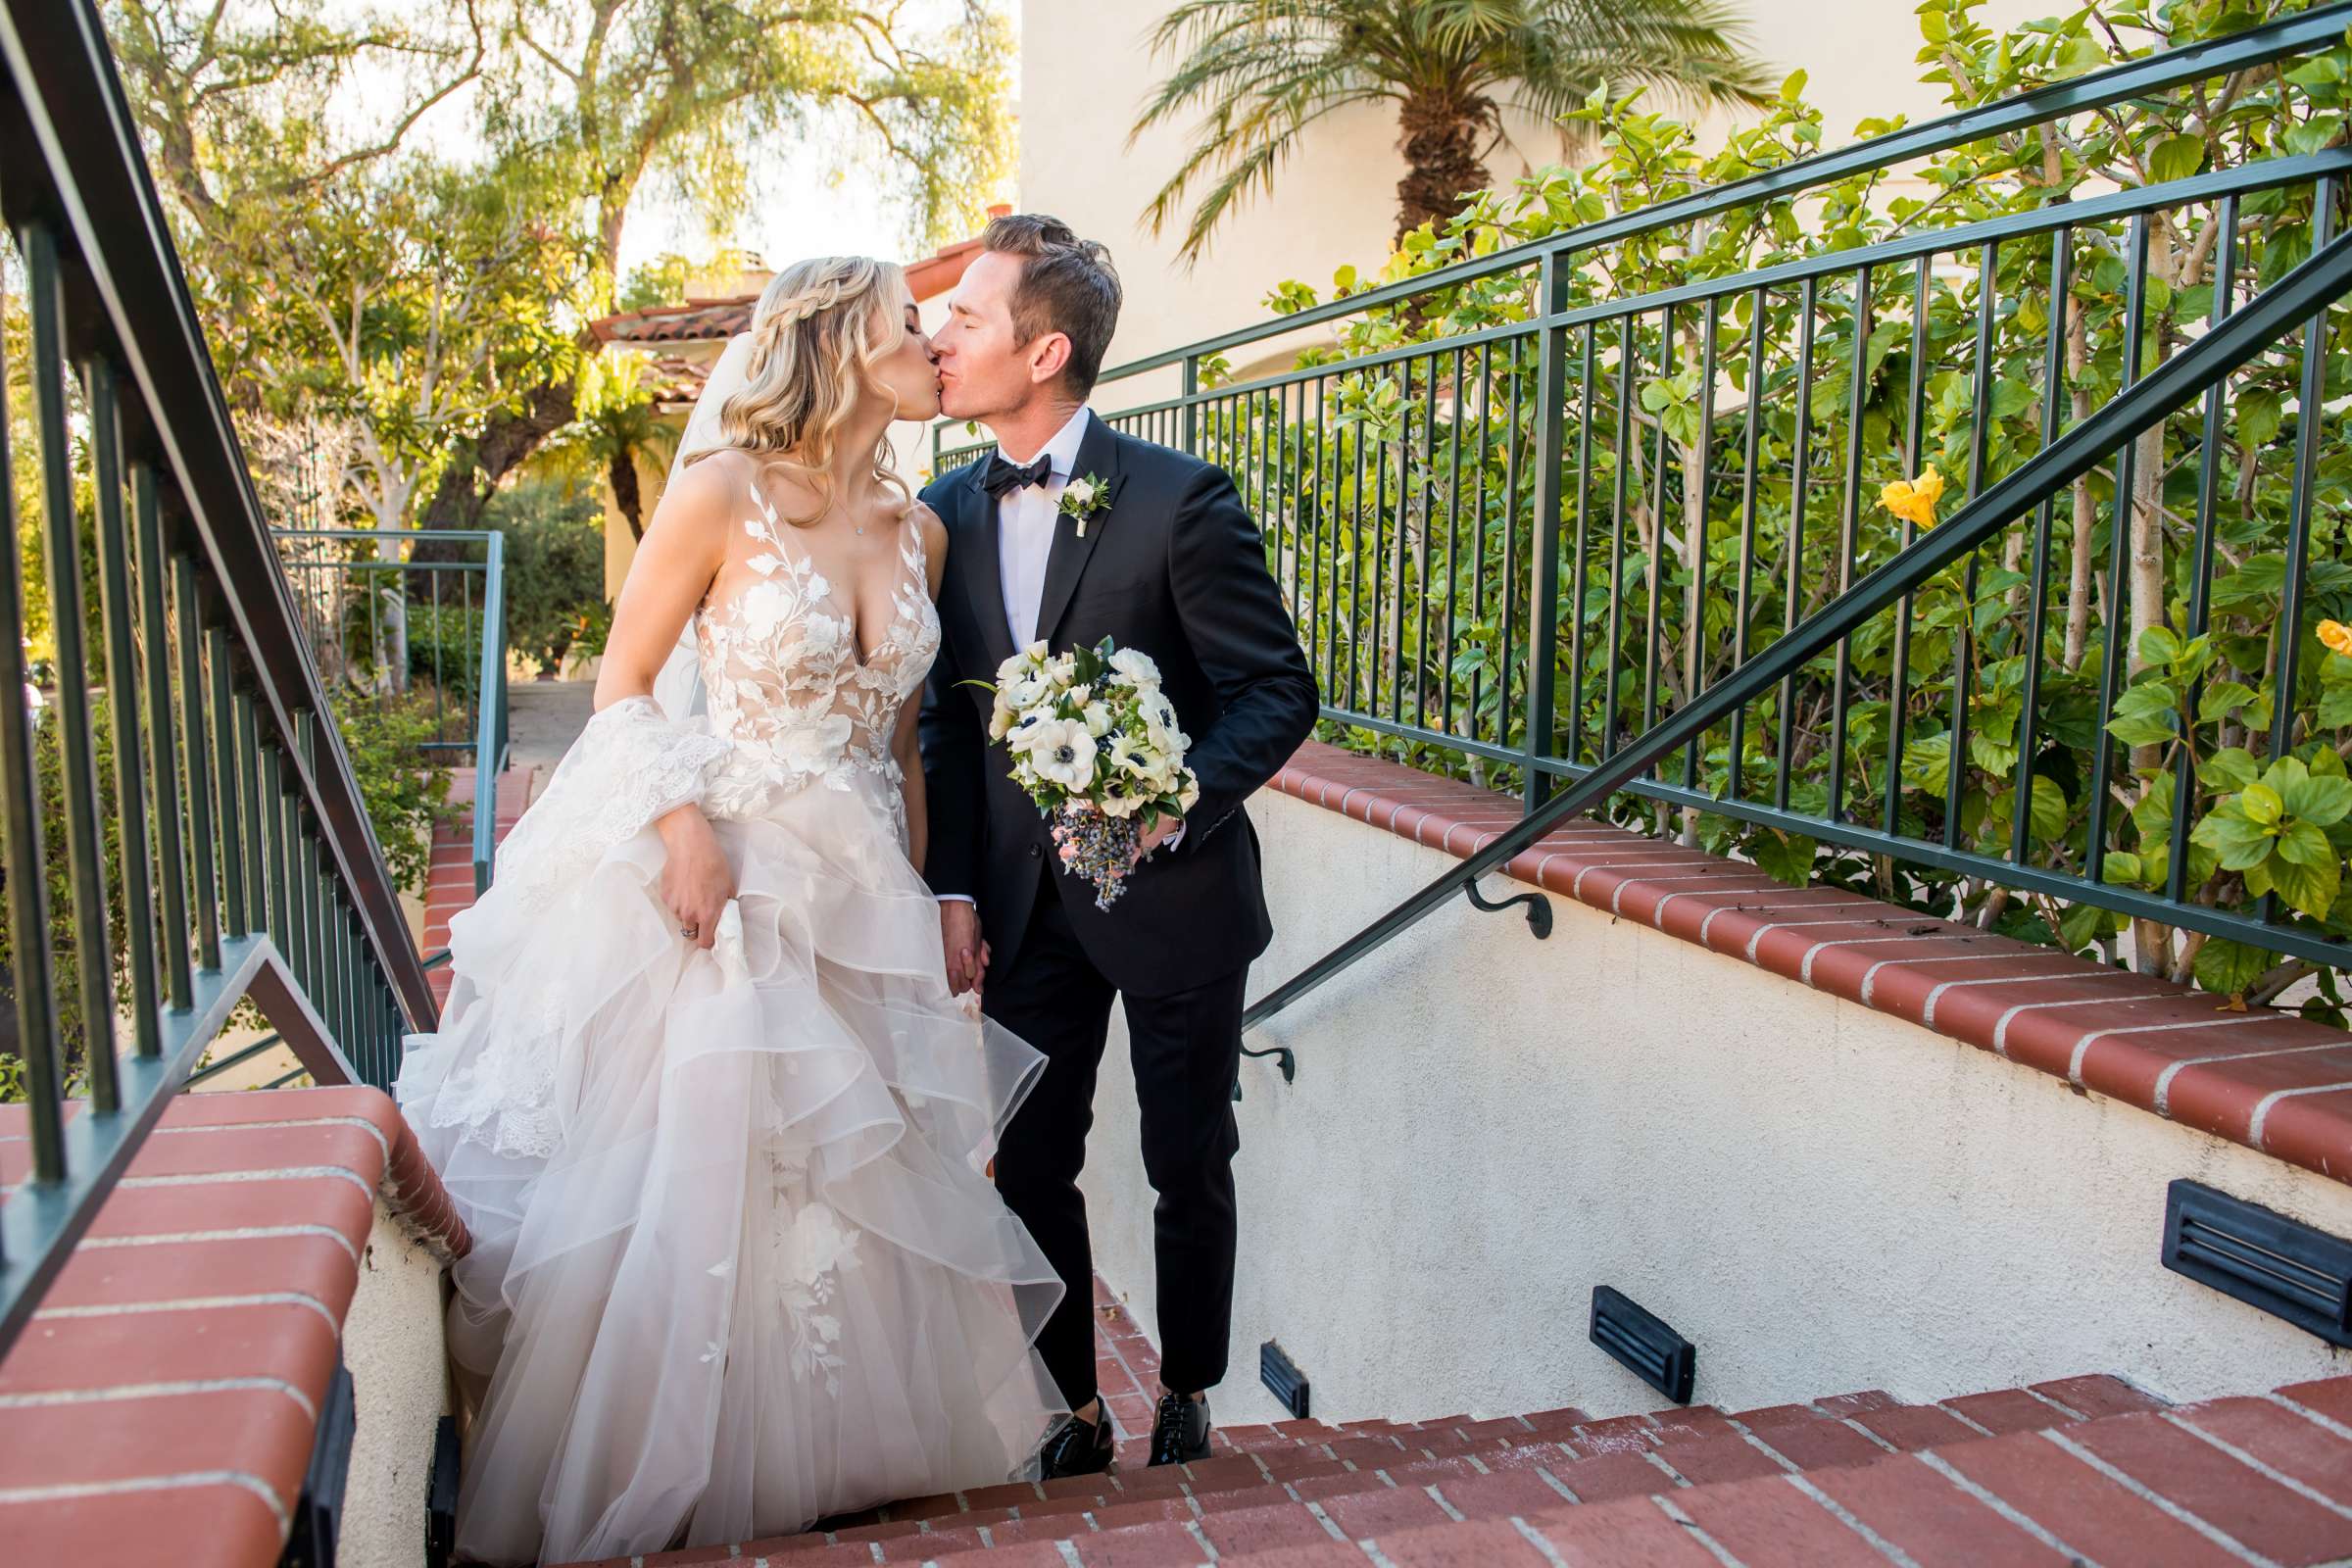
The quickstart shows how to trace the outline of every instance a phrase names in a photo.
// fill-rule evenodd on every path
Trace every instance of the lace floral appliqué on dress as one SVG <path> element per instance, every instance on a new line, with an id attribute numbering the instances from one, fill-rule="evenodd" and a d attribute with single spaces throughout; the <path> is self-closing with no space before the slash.
<path id="1" fill-rule="evenodd" d="M 939 622 L 928 596 L 920 529 L 910 519 L 901 528 L 900 568 L 887 626 L 870 655 L 860 656 L 854 611 L 837 597 L 835 584 L 790 537 L 791 531 L 756 485 L 741 528 L 749 558 L 731 564 L 697 618 L 697 633 L 712 731 L 733 744 L 707 801 L 714 815 L 756 815 L 780 795 L 816 785 L 846 792 L 858 772 L 878 778 L 896 798 L 903 780 L 889 747 L 900 710 L 918 689 L 939 646 Z M 903 802 L 894 808 L 894 819 L 905 829 Z"/>

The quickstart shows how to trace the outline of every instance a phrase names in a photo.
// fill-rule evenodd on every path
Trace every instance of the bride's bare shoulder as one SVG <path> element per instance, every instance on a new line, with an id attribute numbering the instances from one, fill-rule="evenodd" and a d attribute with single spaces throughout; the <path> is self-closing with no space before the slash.
<path id="1" fill-rule="evenodd" d="M 722 450 L 701 456 L 684 465 L 662 494 L 649 530 L 667 524 L 679 533 L 709 533 L 716 538 L 740 505 L 752 473 L 752 464 L 745 454 Z"/>
<path id="2" fill-rule="evenodd" d="M 936 599 L 942 581 L 949 549 L 949 537 L 943 521 L 932 508 L 918 500 L 911 504 L 909 514 L 920 538 L 930 594 Z"/>

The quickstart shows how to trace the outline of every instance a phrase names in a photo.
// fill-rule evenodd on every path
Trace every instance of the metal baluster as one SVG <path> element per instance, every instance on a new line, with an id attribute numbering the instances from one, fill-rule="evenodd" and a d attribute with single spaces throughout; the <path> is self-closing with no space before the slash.
<path id="1" fill-rule="evenodd" d="M 2118 454 L 2109 553 L 2109 599 L 2103 635 L 2085 845 L 2084 879 L 2094 883 L 2102 880 L 2108 782 L 2115 745 L 2105 727 L 2114 709 L 2119 685 L 2128 658 L 2127 589 L 2136 441 L 2127 442 Z M 2125 348 L 2120 388 L 2128 391 L 2139 378 L 2144 324 L 2148 239 L 2145 215 L 2134 215 L 2129 230 Z M 2278 707 L 2284 712 L 2287 705 L 2282 691 Z"/>
<path id="2" fill-rule="evenodd" d="M 1486 607 L 1484 570 L 1489 518 L 1488 466 L 1493 444 L 1492 430 L 1494 402 L 1492 350 L 1492 340 L 1479 344 L 1479 428 L 1475 518 L 1472 546 L 1470 597 L 1474 620 L 1483 617 Z M 1474 739 L 1478 736 L 1485 681 L 1486 664 L 1483 660 L 1471 671 L 1469 693 L 1469 732 Z M 1495 744 L 1507 744 L 1508 713 L 1498 714 Z"/>
<path id="3" fill-rule="evenodd" d="M 1287 516 L 1288 553 L 1284 564 L 1287 582 L 1285 598 L 1293 617 L 1295 634 L 1305 632 L 1305 607 L 1300 597 L 1305 564 L 1305 514 L 1301 502 L 1301 466 L 1304 456 L 1306 384 L 1298 381 L 1283 386 L 1281 414 L 1289 445 L 1278 453 L 1277 490 Z M 1294 395 L 1298 406 L 1295 417 L 1289 410 Z"/>
<path id="4" fill-rule="evenodd" d="M 2190 573 L 2186 635 L 2191 640 L 2208 633 L 2216 548 L 2220 457 L 2225 437 L 2225 383 L 2218 383 L 2206 393 L 2200 456 L 2197 514 Z M 2196 782 L 2190 744 L 2181 744 L 2175 753 L 2175 782 L 2166 883 L 2166 899 L 2177 904 L 2185 899 L 2185 873 Z M 2236 263 L 2237 198 L 2233 195 L 2224 198 L 2215 220 L 2222 229 L 2209 268 L 2214 296 L 2209 320 L 2216 327 L 2226 320 L 2233 308 Z M 2198 710 L 2203 685 L 2202 678 L 2192 684 L 2185 703 L 2190 713 Z"/>
<path id="5" fill-rule="evenodd" d="M 5 835 L 6 889 L 17 1053 L 24 1069 L 33 1180 L 59 1182 L 68 1175 L 63 1154 L 63 1069 L 46 882 L 32 710 L 27 699 L 31 690 L 24 651 L 24 598 L 20 568 L 24 547 L 8 420 L 0 420 L 0 519 L 6 526 L 5 550 L 0 550 L 0 703 L 5 703 L 6 722 L 0 724 L 0 829 Z"/>
<path id="6" fill-rule="evenodd" d="M 185 775 L 191 826 L 191 905 L 196 917 L 200 967 L 218 970 L 221 961 L 220 914 L 215 862 L 217 836 L 213 813 L 204 706 L 206 685 L 201 657 L 204 628 L 193 560 L 185 555 L 173 555 L 174 603 L 179 632 L 180 751 L 186 761 Z"/>
<path id="7" fill-rule="evenodd" d="M 253 696 L 240 690 L 233 698 L 236 754 L 240 760 L 237 776 L 245 864 L 244 877 L 251 894 L 246 922 L 246 932 L 269 929 L 269 888 L 268 856 L 262 808 L 263 790 L 260 773 L 262 760 Z"/>
<path id="8" fill-rule="evenodd" d="M 95 1098 L 103 1081 L 106 1110 L 117 1104 L 112 966 L 100 818 L 82 619 L 83 603 L 65 383 L 63 298 L 56 243 L 46 226 L 28 223 L 20 235 L 30 333 L 29 367 L 40 455 L 40 489 L 44 512 L 44 542 L 56 671 L 60 788 L 63 798 L 84 1058 Z"/>
<path id="9" fill-rule="evenodd" d="M 1852 339 L 1849 367 L 1848 444 L 1843 504 L 1844 529 L 1838 566 L 1838 591 L 1841 595 L 1851 587 L 1861 544 L 1861 477 L 1863 463 L 1863 430 L 1872 304 L 1872 270 L 1866 266 L 1856 271 L 1850 324 Z M 1833 723 L 1827 811 L 1829 821 L 1844 821 L 1845 767 L 1853 639 L 1840 639 L 1836 654 L 1832 709 Z"/>
<path id="10" fill-rule="evenodd" d="M 1645 594 L 1644 665 L 1642 729 L 1645 731 L 1656 722 L 1658 686 L 1661 672 L 1664 612 L 1666 540 L 1671 502 L 1668 474 L 1670 445 L 1666 421 L 1662 416 L 1657 419 L 1652 463 L 1656 489 L 1651 511 L 1653 528 L 1651 548 L 1647 552 Z M 1676 318 L 1672 305 L 1662 311 L 1658 372 L 1661 384 L 1670 383 L 1674 372 Z M 1647 777 L 1662 777 L 1661 769 L 1651 768 Z"/>
<path id="11" fill-rule="evenodd" d="M 1509 716 L 1513 707 L 1511 676 L 1516 665 L 1512 646 L 1513 609 L 1511 600 L 1518 587 L 1516 514 L 1519 500 L 1523 375 L 1520 369 L 1519 340 L 1513 339 L 1510 354 L 1510 404 L 1506 433 L 1504 503 L 1504 558 L 1498 617 L 1501 627 L 1500 648 L 1495 676 L 1498 701 L 1498 741 L 1507 745 Z M 1533 740 L 1523 733 L 1524 750 L 1531 759 L 1537 755 Z M 1522 792 L 1535 788 L 1532 764 Z"/>
<path id="12" fill-rule="evenodd" d="M 1393 555 L 1388 564 L 1393 585 L 1393 597 L 1384 604 L 1388 618 L 1390 722 L 1401 724 L 1403 685 L 1403 602 L 1408 589 L 1406 578 L 1406 539 L 1411 513 L 1411 460 L 1412 362 L 1408 360 L 1398 363 L 1399 388 L 1396 506 L 1393 521 Z"/>
<path id="13" fill-rule="evenodd" d="M 2045 497 L 2037 513 L 2021 705 L 2021 731 L 2011 829 L 2012 861 L 2022 865 L 2030 858 L 2037 718 L 2054 524 L 2055 496 Z M 2045 363 L 2041 437 L 2044 449 L 2056 439 L 2060 431 L 2061 394 L 2065 391 L 2067 320 L 2071 291 L 2071 228 L 2060 228 L 2054 236 L 2051 263 L 2051 303 Z"/>
<path id="14" fill-rule="evenodd" d="M 1372 605 L 1368 630 L 1370 646 L 1366 666 L 1365 713 L 1376 716 L 1380 713 L 1381 657 L 1387 606 L 1389 496 L 1388 487 L 1390 469 L 1385 439 L 1375 450 L 1373 527 L 1371 561 L 1373 576 Z M 1409 406 L 1408 398 L 1400 393 L 1398 446 L 1403 446 L 1402 410 Z"/>
<path id="15" fill-rule="evenodd" d="M 1909 652 L 1913 598 L 1907 593 L 1897 600 L 1889 683 L 1887 781 L 1884 806 L 1884 831 L 1890 836 L 1899 833 L 1899 809 L 1903 786 L 1902 767 L 1908 695 Z M 1905 460 L 1906 474 L 1915 475 L 1921 471 L 1925 411 L 1926 362 L 1928 357 L 1933 256 L 1921 256 L 1915 267 L 1910 375 L 1908 392 Z M 1900 525 L 1898 550 L 1908 549 L 1916 538 L 1913 524 L 1905 518 Z"/>
<path id="16" fill-rule="evenodd" d="M 1706 604 L 1708 562 L 1708 497 L 1711 492 L 1712 432 L 1718 363 L 1721 295 L 1709 295 L 1704 311 L 1695 472 L 1699 493 L 1694 504 L 1686 505 L 1688 540 L 1692 565 L 1685 631 L 1686 657 L 1685 702 L 1697 699 L 1705 684 Z M 1684 788 L 1696 791 L 1705 748 L 1703 736 L 1685 751 Z"/>
<path id="17" fill-rule="evenodd" d="M 1943 834 L 1947 847 L 1959 847 L 1970 726 L 1969 705 L 1976 646 L 1975 617 L 1982 551 L 1970 552 L 1963 568 L 1962 611 L 1954 651 L 1950 713 L 1947 728 L 1947 783 Z M 1993 312 L 1997 293 L 1997 245 L 1987 242 L 1981 254 L 1979 272 L 1979 307 L 1968 493 L 1973 498 L 1989 483 L 1988 467 L 1992 403 L 1995 387 L 1992 360 Z"/>
<path id="18" fill-rule="evenodd" d="M 1349 585 L 1347 612 L 1348 635 L 1348 705 L 1360 711 L 1369 711 L 1372 705 L 1363 702 L 1358 681 L 1358 650 L 1361 639 L 1361 595 L 1364 475 L 1366 423 L 1360 417 L 1352 429 L 1354 478 L 1350 506 Z M 1364 380 L 1360 372 L 1355 379 L 1360 414 L 1366 394 Z"/>
<path id="19" fill-rule="evenodd" d="M 1603 690 L 1602 743 L 1597 752 L 1602 759 L 1618 750 L 1618 652 L 1622 645 L 1624 607 L 1624 548 L 1632 455 L 1633 368 L 1637 355 L 1636 318 L 1619 317 L 1619 357 L 1616 413 L 1616 464 L 1613 513 L 1610 529 L 1610 577 L 1606 641 L 1601 651 Z"/>
<path id="20" fill-rule="evenodd" d="M 2321 435 L 2327 420 L 2326 370 L 2329 326 L 2325 309 L 2312 316 L 2305 328 L 2290 519 L 2273 682 L 2273 720 L 2267 760 L 2287 757 L 2293 740 L 2294 693 L 2303 640 L 2304 605 Z M 2331 181 L 2322 178 L 2315 187 L 2310 245 L 2316 251 L 2332 238 L 2334 213 Z M 2279 916 L 2276 892 L 2263 894 L 2257 907 L 2257 918 L 2269 924 Z"/>
<path id="21" fill-rule="evenodd" d="M 1328 416 L 1330 377 L 1316 377 L 1317 446 L 1315 461 L 1315 554 L 1308 564 L 1314 582 L 1313 596 L 1316 626 L 1309 626 L 1310 644 L 1320 644 L 1320 658 L 1312 660 L 1325 703 L 1330 704 L 1336 692 L 1332 605 L 1336 595 L 1338 564 L 1338 439 Z"/>
<path id="22" fill-rule="evenodd" d="M 1561 482 L 1566 364 L 1566 329 L 1546 324 L 1538 338 L 1538 396 L 1533 524 L 1531 538 L 1527 711 L 1527 744 L 1530 760 L 1523 783 L 1523 808 L 1531 812 L 1544 803 L 1551 793 L 1548 774 L 1540 764 L 1553 756 L 1558 624 L 1559 535 L 1562 525 Z M 1572 273 L 1568 253 L 1554 250 L 1544 253 L 1539 285 L 1541 309 L 1547 321 L 1565 312 Z"/>
<path id="23" fill-rule="evenodd" d="M 1753 583 L 1758 516 L 1756 481 L 1765 375 L 1764 357 L 1768 295 L 1760 288 L 1751 295 L 1751 318 L 1743 440 L 1741 525 L 1732 670 L 1736 671 L 1746 663 L 1753 603 Z M 1729 721 L 1726 798 L 1737 802 L 1741 796 L 1744 783 L 1745 704 L 1733 708 Z"/>
<path id="24" fill-rule="evenodd" d="M 436 740 L 447 739 L 446 683 L 442 663 L 442 631 L 443 625 L 441 596 L 444 573 L 438 566 L 427 567 L 432 607 L 430 638 L 432 653 L 435 710 L 434 735 Z M 483 694 L 476 693 L 473 707 L 477 710 Z M 410 631 L 410 642 L 413 649 L 415 631 L 412 624 Z"/>
<path id="25" fill-rule="evenodd" d="M 1466 368 L 1465 351 L 1458 346 L 1453 350 L 1450 447 L 1450 471 L 1446 561 L 1446 601 L 1443 637 L 1438 660 L 1441 687 L 1441 727 L 1447 736 L 1456 734 L 1452 660 L 1457 634 L 1457 599 L 1460 575 L 1460 527 L 1462 477 L 1462 439 L 1466 414 L 1464 378 Z"/>
<path id="26" fill-rule="evenodd" d="M 1416 728 L 1427 731 L 1430 612 L 1434 595 L 1430 575 L 1436 506 L 1434 471 L 1437 461 L 1437 391 L 1439 360 L 1434 354 L 1424 360 L 1424 432 L 1423 482 L 1421 486 L 1421 518 L 1416 553 L 1416 579 L 1413 592 L 1417 601 L 1417 622 L 1414 655 Z M 1458 460 L 1454 468 L 1458 478 Z"/>
<path id="27" fill-rule="evenodd" d="M 172 626 L 166 612 L 165 582 L 167 572 L 154 469 L 143 462 L 130 465 L 142 643 L 149 792 L 161 876 L 162 930 L 167 997 L 174 1011 L 191 1006 L 192 974 L 176 734 L 171 698 Z"/>
<path id="28" fill-rule="evenodd" d="M 224 935 L 239 939 L 250 931 L 246 903 L 242 820 L 236 796 L 233 697 L 229 671 L 229 642 L 225 627 L 215 625 L 208 633 L 208 667 L 212 684 L 208 717 L 219 795 L 218 808 L 223 886 Z"/>
<path id="29" fill-rule="evenodd" d="M 284 760 L 281 746 L 274 739 L 260 750 L 260 783 L 263 831 L 260 836 L 265 850 L 269 930 L 278 959 L 291 971 L 293 958 L 290 939 L 291 923 L 288 903 L 288 861 L 285 841 L 286 799 L 283 781 Z"/>
<path id="30" fill-rule="evenodd" d="M 109 722 L 114 736 L 114 780 L 125 916 L 125 942 L 135 1053 L 144 1058 L 161 1056 L 161 982 L 145 803 L 144 751 L 138 715 L 139 691 L 129 560 L 129 527 L 124 509 L 122 435 L 116 372 L 108 360 L 94 356 L 84 362 L 85 397 L 89 414 L 96 501 L 96 534 L 106 652 Z M 120 1102 L 112 1056 L 104 1062 L 105 1093 L 93 1075 L 92 1098 L 107 1109 Z"/>
<path id="31" fill-rule="evenodd" d="M 1817 325 L 1818 281 L 1808 275 L 1800 291 L 1799 349 L 1795 380 L 1796 411 L 1791 470 L 1791 503 L 1786 546 L 1786 583 L 1784 597 L 1784 635 L 1792 632 L 1803 616 L 1803 566 L 1809 484 L 1812 359 Z M 1793 771 L 1795 733 L 1796 675 L 1792 672 L 1781 684 L 1776 765 L 1775 806 L 1783 811 L 1788 809 Z"/>

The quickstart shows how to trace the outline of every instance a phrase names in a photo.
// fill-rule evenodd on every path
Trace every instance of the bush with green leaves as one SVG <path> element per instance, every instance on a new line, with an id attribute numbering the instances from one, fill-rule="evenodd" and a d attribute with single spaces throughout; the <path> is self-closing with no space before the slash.
<path id="1" fill-rule="evenodd" d="M 576 641 L 604 614 L 604 525 L 601 506 L 594 494 L 544 481 L 527 481 L 498 495 L 484 520 L 504 536 L 504 578 L 507 633 L 510 650 L 535 661 L 544 672 L 555 673 Z"/>
<path id="2" fill-rule="evenodd" d="M 2351 311 L 2340 306 L 2231 375 L 2213 412 L 2193 404 L 1949 569 L 1657 772 L 1660 783 L 1786 804 L 1795 817 L 1878 827 L 1983 858 L 1962 872 L 1627 792 L 1611 816 L 1751 858 L 1781 879 L 1844 885 L 2016 936 L 2132 961 L 2259 1005 L 2311 979 L 2310 1014 L 2341 1021 L 2339 969 L 2029 889 L 1996 873 L 2003 859 L 2165 895 L 2181 839 L 2180 898 L 2331 938 L 2352 938 L 2343 759 L 2352 752 L 2352 660 L 2322 642 L 2323 623 L 2352 618 Z M 1919 534 L 1877 498 L 1932 462 L 1951 483 L 1945 516 L 2042 450 L 2046 393 L 2060 431 L 2114 398 L 2126 378 L 2132 229 L 2086 218 L 2071 229 L 2061 291 L 2047 233 L 1875 270 L 1865 294 L 1850 270 L 1568 331 L 1551 725 L 1555 756 L 1589 763 L 1721 678 Z M 1335 704 L 1509 751 L 1526 744 L 1539 397 L 1536 345 L 1526 333 L 1333 375 L 1313 398 L 1246 396 L 1202 410 L 1200 442 L 1250 489 Z M 2352 46 L 1958 146 L 1893 178 L 1877 172 L 1585 249 L 1564 271 L 1572 311 L 2129 187 L 2343 144 Z M 1413 232 L 1376 277 L 1342 270 L 1339 296 L 1722 185 L 1818 152 L 1825 129 L 1797 75 L 1762 121 L 1704 153 L 1695 128 L 1626 99 L 1584 108 L 1599 156 L 1485 193 L 1446 228 Z M 1977 0 L 1929 0 L 1919 8 L 1924 74 L 1965 108 L 2307 7 L 2292 0 L 2124 0 L 1999 33 L 1976 22 Z M 2226 236 L 2217 201 L 2180 202 L 2149 215 L 2139 374 L 2311 254 L 2315 189 L 2307 180 L 2244 195 Z M 1532 267 L 1447 286 L 1348 318 L 1299 361 L 1310 368 L 1527 322 L 1536 290 Z M 1332 738 L 1510 788 L 1516 767 L 1433 742 L 1356 729 Z M 2301 617 L 2281 623 L 2289 550 L 2305 551 Z M 2309 442 L 2309 537 L 2295 536 L 2298 456 Z M 1278 314 L 1316 304 L 1320 291 L 1291 282 L 1268 301 Z M 2302 395 L 2307 343 L 2319 357 L 2317 404 Z"/>

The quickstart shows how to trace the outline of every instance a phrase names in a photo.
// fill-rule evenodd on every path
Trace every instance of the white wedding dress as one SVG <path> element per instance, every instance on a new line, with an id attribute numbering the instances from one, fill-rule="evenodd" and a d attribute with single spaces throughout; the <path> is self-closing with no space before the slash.
<path id="1" fill-rule="evenodd" d="M 458 1555 L 498 1564 L 590 1560 L 781 1535 L 839 1512 L 1021 1477 L 1065 1410 L 1031 1345 L 1063 1287 L 983 1170 L 1044 1058 L 947 991 L 935 904 L 907 858 L 906 808 L 889 739 L 939 647 L 917 526 L 904 524 L 891 620 L 863 659 L 851 602 L 747 484 L 741 528 L 692 628 L 709 713 L 680 723 L 650 698 L 599 711 L 499 853 L 494 886 L 451 926 L 454 987 L 439 1034 L 411 1038 L 396 1094 L 475 1240 L 454 1272 L 449 1343 L 472 1410 L 460 1502 Z M 710 953 L 691 947 L 657 895 L 664 850 L 651 822 L 683 802 L 701 803 L 739 887 Z"/>

